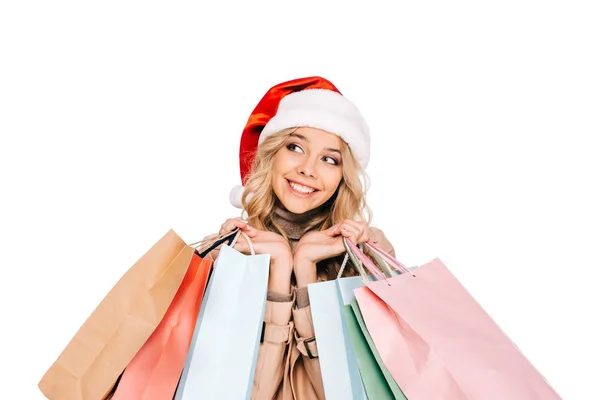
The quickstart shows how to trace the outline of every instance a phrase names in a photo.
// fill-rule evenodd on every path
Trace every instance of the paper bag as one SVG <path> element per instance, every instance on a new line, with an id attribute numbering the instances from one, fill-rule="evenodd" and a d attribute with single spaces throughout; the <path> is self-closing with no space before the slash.
<path id="1" fill-rule="evenodd" d="M 98 400 L 106 397 L 125 368 L 159 324 L 172 301 L 190 264 L 194 249 L 188 245 L 171 229 L 137 261 L 120 279 L 91 314 L 42 378 L 38 385 L 43 394 L 50 400 Z"/>
<path id="2" fill-rule="evenodd" d="M 198 329 L 194 335 L 189 351 L 190 359 L 186 365 L 175 396 L 175 400 L 217 399 L 222 400 L 250 399 L 263 321 L 268 283 L 270 255 L 264 254 L 247 256 L 228 246 L 224 246 L 221 250 L 214 266 L 196 325 Z"/>
<path id="3" fill-rule="evenodd" d="M 386 366 L 409 400 L 447 399 L 452 400 L 560 400 L 559 396 L 538 371 L 439 259 L 435 259 L 412 272 L 388 255 L 382 254 L 387 260 L 405 269 L 405 273 L 387 280 L 368 282 L 366 286 L 355 290 L 356 296 L 367 327 Z"/>
<path id="4" fill-rule="evenodd" d="M 173 301 L 163 319 L 154 332 L 128 365 L 122 376 L 111 400 L 157 400 L 172 399 L 178 384 L 184 365 L 208 278 L 213 262 L 207 259 L 201 259 L 198 255 L 194 255 L 183 281 Z"/>
<path id="5" fill-rule="evenodd" d="M 406 400 L 406 398 L 383 363 L 377 351 L 370 335 L 366 327 L 356 299 L 349 304 L 344 306 L 344 314 L 348 327 L 352 344 L 366 392 L 369 399 L 374 399 L 383 400 L 387 399 Z"/>

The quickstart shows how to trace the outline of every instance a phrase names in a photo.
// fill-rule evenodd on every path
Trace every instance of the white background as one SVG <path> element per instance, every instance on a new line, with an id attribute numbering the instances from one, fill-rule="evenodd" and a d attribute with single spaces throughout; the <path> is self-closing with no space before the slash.
<path id="1" fill-rule="evenodd" d="M 0 362 L 3 399 L 42 399 L 36 383 L 114 283 L 170 227 L 190 243 L 216 231 L 225 219 L 240 213 L 228 204 L 229 188 L 239 183 L 238 156 L 239 135 L 251 111 L 269 87 L 284 80 L 317 74 L 329 79 L 362 110 L 372 129 L 371 187 L 368 198 L 375 215 L 374 224 L 385 231 L 403 262 L 416 266 L 439 256 L 565 399 L 597 399 L 600 352 L 599 214 L 600 15 L 594 1 L 439 1 L 399 2 L 395 6 L 346 2 L 147 2 L 5 1 L 0 7 L 0 132 L 1 216 Z"/>

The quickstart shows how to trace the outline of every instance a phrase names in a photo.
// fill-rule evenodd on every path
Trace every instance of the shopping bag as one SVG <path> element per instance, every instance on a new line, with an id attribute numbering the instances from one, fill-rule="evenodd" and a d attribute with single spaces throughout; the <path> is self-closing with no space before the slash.
<path id="1" fill-rule="evenodd" d="M 343 238 L 346 251 L 346 258 L 359 273 L 361 279 L 352 278 L 341 281 L 347 284 L 340 285 L 342 301 L 344 305 L 343 312 L 348 330 L 348 335 L 368 398 L 372 399 L 387 398 L 407 400 L 383 364 L 377 362 L 378 355 L 375 348 L 370 348 L 367 342 L 368 332 L 361 330 L 360 324 L 364 325 L 354 293 L 354 289 L 364 286 L 364 282 L 395 276 L 399 273 L 397 268 L 390 267 L 381 256 L 372 251 L 368 253 L 376 267 L 371 268 L 371 263 L 367 264 L 365 269 L 365 265 L 359 257 L 355 255 L 347 239 Z M 357 246 L 362 250 L 362 245 Z M 365 253 L 360 253 L 363 258 Z"/>
<path id="2" fill-rule="evenodd" d="M 181 399 L 183 395 L 184 382 L 186 382 L 189 372 L 193 355 L 194 344 L 196 343 L 204 313 L 205 307 L 201 306 L 196 321 L 191 341 L 186 356 L 185 362 L 182 373 L 179 380 L 174 399 Z M 202 251 L 201 256 L 203 257 L 209 254 L 212 250 L 221 245 L 227 240 L 227 244 L 231 246 L 233 241 L 237 239 L 239 233 L 235 232 L 235 236 L 230 237 L 232 240 L 228 240 L 228 236 L 215 240 L 207 249 Z M 209 277 L 203 297 L 203 303 L 205 303 L 209 295 L 212 284 L 215 279 L 211 279 L 212 273 L 214 270 L 214 262 Z"/>
<path id="3" fill-rule="evenodd" d="M 236 230 L 223 236 L 214 236 L 208 240 L 189 244 L 197 249 L 183 282 L 163 319 L 155 331 L 129 364 L 118 383 L 116 390 L 110 400 L 126 399 L 130 400 L 143 398 L 144 400 L 172 398 L 179 381 L 188 352 L 191 339 L 212 267 L 213 262 L 203 258 L 215 248 L 224 243 L 231 244 L 235 237 Z"/>
<path id="4" fill-rule="evenodd" d="M 344 306 L 344 314 L 347 324 L 351 343 L 355 354 L 366 393 L 369 399 L 395 399 L 406 400 L 406 398 L 383 363 L 367 330 L 358 305 L 357 301 L 353 300 L 350 304 Z"/>
<path id="5" fill-rule="evenodd" d="M 335 399 L 367 399 L 357 362 L 351 343 L 348 329 L 343 312 L 343 307 L 354 299 L 354 289 L 363 286 L 368 277 L 361 264 L 355 261 L 353 254 L 347 253 L 336 280 L 315 283 L 307 285 L 311 308 L 311 312 L 315 334 L 315 338 L 319 352 L 319 361 L 325 394 L 328 400 Z M 357 269 L 359 276 L 353 277 L 341 278 L 345 266 L 348 261 Z"/>
<path id="6" fill-rule="evenodd" d="M 328 281 L 309 284 L 308 288 L 315 338 L 319 352 L 319 362 L 325 395 L 328 400 L 367 399 L 358 368 L 342 312 L 343 304 L 341 287 L 349 289 L 354 285 L 363 286 L 359 277 L 350 277 Z"/>
<path id="7" fill-rule="evenodd" d="M 38 385 L 41 391 L 49 400 L 96 400 L 105 398 L 112 390 L 117 380 L 127 365 L 151 335 L 162 319 L 180 286 L 195 250 L 187 244 L 171 229 L 155 244 L 124 274 L 87 319 L 41 379 Z"/>
<path id="8" fill-rule="evenodd" d="M 363 287 L 355 290 L 356 297 L 370 334 L 386 366 L 408 399 L 413 400 L 440 398 L 454 400 L 549 400 L 561 399 L 542 376 L 438 258 L 411 272 L 395 259 L 370 244 L 371 248 L 388 261 L 405 270 L 404 274 L 384 280 L 369 282 Z M 361 253 L 354 245 L 353 251 Z"/>
<path id="9" fill-rule="evenodd" d="M 182 283 L 164 317 L 154 332 L 126 368 L 111 400 L 159 400 L 172 399 L 183 369 L 201 303 L 213 262 L 207 259 L 200 258 L 199 254 L 195 254 Z"/>
<path id="10" fill-rule="evenodd" d="M 218 399 L 226 399 L 237 400 L 250 398 L 264 315 L 268 282 L 270 255 L 266 254 L 255 255 L 252 249 L 252 255 L 245 255 L 227 245 L 222 247 L 214 264 L 213 269 L 196 324 L 196 329 L 188 354 L 188 358 L 175 396 L 175 400 Z"/>

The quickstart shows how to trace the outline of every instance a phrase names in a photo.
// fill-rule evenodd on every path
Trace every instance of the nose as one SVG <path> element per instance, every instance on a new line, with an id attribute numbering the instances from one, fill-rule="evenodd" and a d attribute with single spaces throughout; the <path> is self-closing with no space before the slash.
<path id="1" fill-rule="evenodd" d="M 317 177 L 316 170 L 315 165 L 316 167 L 316 160 L 315 160 L 311 157 L 306 157 L 304 162 L 303 163 L 299 165 L 298 172 L 300 175 L 312 178 L 316 178 Z"/>

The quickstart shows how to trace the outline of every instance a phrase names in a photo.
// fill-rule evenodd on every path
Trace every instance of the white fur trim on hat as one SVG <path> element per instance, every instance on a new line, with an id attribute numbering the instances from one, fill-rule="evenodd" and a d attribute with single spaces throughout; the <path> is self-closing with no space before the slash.
<path id="1" fill-rule="evenodd" d="M 244 191 L 244 187 L 240 185 L 234 186 L 231 191 L 229 197 L 230 202 L 234 207 L 242 209 L 242 196 Z"/>
<path id="2" fill-rule="evenodd" d="M 348 144 L 354 156 L 361 166 L 365 169 L 368 164 L 370 152 L 370 134 L 368 125 L 355 105 L 349 100 L 335 91 L 323 89 L 308 89 L 292 93 L 284 97 L 280 102 L 276 115 L 272 117 L 261 132 L 258 142 L 259 146 L 267 137 L 284 129 L 303 126 L 321 129 L 339 136 Z"/>
<path id="3" fill-rule="evenodd" d="M 243 208 L 242 202 L 242 198 L 245 188 L 245 187 L 241 185 L 237 185 L 231 189 L 229 197 L 230 203 L 235 207 L 241 209 Z M 254 193 L 252 193 L 252 192 L 248 194 L 247 198 L 248 202 L 252 197 Z"/>

